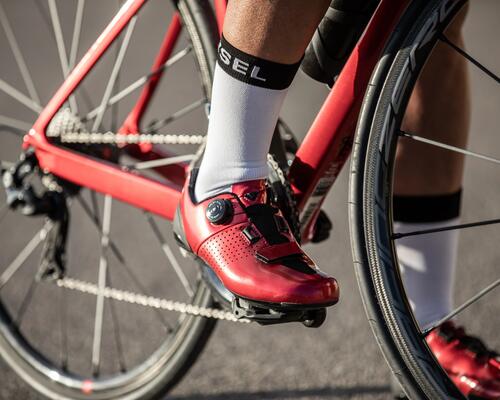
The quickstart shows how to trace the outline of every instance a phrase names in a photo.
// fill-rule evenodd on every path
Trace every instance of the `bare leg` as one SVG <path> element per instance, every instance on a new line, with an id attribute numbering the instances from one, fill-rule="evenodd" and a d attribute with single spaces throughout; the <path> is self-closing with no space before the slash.
<path id="1" fill-rule="evenodd" d="M 293 64 L 300 60 L 314 32 L 330 4 L 330 0 L 238 0 L 229 2 L 224 24 L 223 34 L 232 45 L 249 54 L 272 61 L 287 64 Z"/>
<path id="2" fill-rule="evenodd" d="M 404 130 L 458 147 L 465 147 L 467 140 L 470 115 L 467 63 L 464 58 L 446 44 L 439 42 L 421 75 L 409 103 L 403 125 Z M 462 155 L 408 139 L 402 139 L 398 147 L 395 180 L 395 195 L 431 195 L 453 193 L 460 189 L 462 183 L 464 160 Z M 459 46 L 463 45 L 461 30 L 467 10 L 463 10 L 446 32 L 447 37 Z"/>
<path id="3" fill-rule="evenodd" d="M 175 223 L 179 240 L 184 240 L 214 272 L 229 291 L 240 297 L 262 303 L 288 303 L 313 305 L 312 309 L 337 302 L 339 296 L 338 285 L 335 279 L 319 273 L 311 260 L 302 254 L 286 221 L 266 197 L 266 179 L 269 173 L 267 156 L 281 107 L 305 49 L 328 5 L 329 0 L 231 0 L 229 4 L 215 68 L 206 145 L 199 168 L 193 168 L 188 184 L 194 185 L 194 192 L 188 189 L 183 191 L 177 216 L 183 223 Z M 276 246 L 280 246 L 280 254 L 276 258 Z M 181 230 L 183 226 L 187 227 L 185 235 Z"/>
<path id="4" fill-rule="evenodd" d="M 268 174 L 267 155 L 281 107 L 306 47 L 329 4 L 329 0 L 234 0 L 229 2 L 219 52 L 219 59 L 215 70 L 211 111 L 206 145 L 195 190 L 196 199 L 203 199 L 228 190 L 233 183 L 265 178 Z"/>

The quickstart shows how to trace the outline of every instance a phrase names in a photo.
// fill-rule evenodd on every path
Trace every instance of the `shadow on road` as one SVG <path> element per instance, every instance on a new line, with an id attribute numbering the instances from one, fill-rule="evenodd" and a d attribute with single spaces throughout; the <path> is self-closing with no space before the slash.
<path id="1" fill-rule="evenodd" d="M 167 398 L 170 400 L 196 400 L 200 399 L 209 400 L 228 400 L 232 399 L 247 400 L 300 399 L 314 397 L 322 397 L 332 399 L 350 398 L 357 395 L 370 394 L 378 394 L 389 393 L 390 390 L 388 386 L 356 386 L 350 387 L 330 387 L 292 390 L 279 390 L 248 392 L 225 392 L 214 394 L 198 394 L 192 395 L 170 396 Z"/>

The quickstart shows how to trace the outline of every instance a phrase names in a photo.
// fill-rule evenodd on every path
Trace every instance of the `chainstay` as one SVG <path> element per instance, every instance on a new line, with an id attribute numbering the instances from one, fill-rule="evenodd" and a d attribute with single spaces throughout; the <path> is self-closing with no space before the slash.
<path id="1" fill-rule="evenodd" d="M 64 277 L 56 281 L 57 286 L 63 288 L 70 290 L 75 290 L 86 294 L 98 296 L 102 293 L 103 298 L 111 299 L 137 305 L 170 311 L 178 312 L 184 314 L 200 317 L 209 318 L 234 322 L 247 323 L 252 322 L 247 319 L 238 319 L 231 312 L 213 308 L 200 307 L 192 304 L 174 301 L 141 294 L 114 288 L 106 287 L 101 290 L 96 284 L 72 278 Z"/>

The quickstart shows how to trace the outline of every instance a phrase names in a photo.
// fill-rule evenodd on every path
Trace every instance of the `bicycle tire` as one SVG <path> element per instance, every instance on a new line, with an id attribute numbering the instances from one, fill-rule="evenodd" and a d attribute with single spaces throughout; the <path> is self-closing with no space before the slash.
<path id="1" fill-rule="evenodd" d="M 175 338 L 176 348 L 170 348 L 158 361 L 146 367 L 124 386 L 108 391 L 93 390 L 92 392 L 86 392 L 79 388 L 64 385 L 55 380 L 48 379 L 47 374 L 40 371 L 31 361 L 40 362 L 40 355 L 13 326 L 8 313 L 0 301 L 0 344 L 1 356 L 20 377 L 39 393 L 51 399 L 157 399 L 162 398 L 180 381 L 202 352 L 216 324 L 216 320 L 191 316 L 185 316 L 179 333 Z M 218 31 L 213 11 L 209 3 L 203 0 L 179 0 L 176 5 L 191 41 L 199 70 L 204 91 L 209 99 L 211 90 L 218 37 Z M 214 303 L 209 288 L 200 280 L 192 303 L 201 307 L 213 307 Z M 57 370 L 51 371 L 57 375 Z"/>
<path id="2" fill-rule="evenodd" d="M 356 134 L 350 174 L 349 215 L 352 248 L 355 271 L 367 316 L 376 339 L 392 371 L 410 399 L 465 399 L 461 393 L 438 363 L 417 326 L 403 288 L 396 255 L 392 239 L 392 177 L 398 132 L 410 96 L 419 74 L 440 35 L 466 1 L 462 0 L 452 1 L 412 1 L 392 36 L 373 74 L 363 103 Z"/>

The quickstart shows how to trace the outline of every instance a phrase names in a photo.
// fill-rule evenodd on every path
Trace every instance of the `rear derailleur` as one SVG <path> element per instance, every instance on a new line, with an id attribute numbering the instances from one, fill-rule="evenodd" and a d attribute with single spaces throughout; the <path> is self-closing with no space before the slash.
<path id="1" fill-rule="evenodd" d="M 64 277 L 65 267 L 66 244 L 69 221 L 69 215 L 67 205 L 67 192 L 59 180 L 52 175 L 40 172 L 34 151 L 27 151 L 21 155 L 18 161 L 6 168 L 1 168 L 2 181 L 6 196 L 7 206 L 12 210 L 17 211 L 26 216 L 36 216 L 45 215 L 48 222 L 37 276 L 37 280 L 56 280 Z M 73 185 L 69 184 L 72 190 L 77 190 Z M 39 186 L 38 190 L 34 187 L 37 182 Z M 40 182 L 35 179 L 38 175 Z"/>

